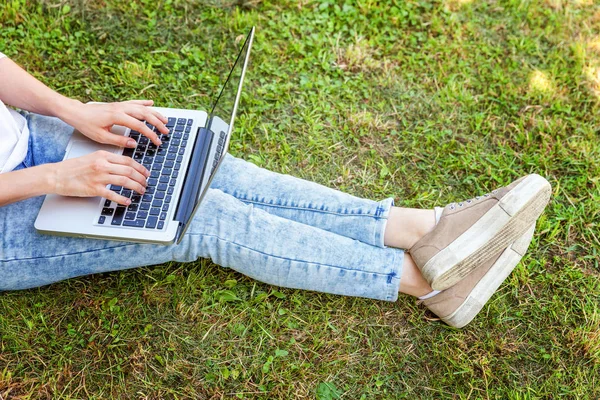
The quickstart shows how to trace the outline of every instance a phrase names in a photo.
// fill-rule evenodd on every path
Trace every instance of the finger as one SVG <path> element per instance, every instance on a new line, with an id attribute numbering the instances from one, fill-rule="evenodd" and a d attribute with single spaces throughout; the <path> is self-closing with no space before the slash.
<path id="1" fill-rule="evenodd" d="M 128 100 L 130 101 L 125 101 L 121 103 L 130 104 L 137 104 L 147 106 L 151 106 L 154 104 L 153 100 Z"/>
<path id="2" fill-rule="evenodd" d="M 153 100 L 131 100 L 129 101 L 122 102 L 125 104 L 138 105 L 145 106 L 151 112 L 160 120 L 165 124 L 168 122 L 168 119 L 159 112 L 150 108 L 148 108 L 154 104 Z M 142 119 L 141 118 L 136 116 L 136 118 Z"/>
<path id="3" fill-rule="evenodd" d="M 162 143 L 155 132 L 148 128 L 145 123 L 125 113 L 119 113 L 119 116 L 117 118 L 117 123 L 139 132 L 150 139 L 156 146 L 160 146 Z"/>
<path id="4" fill-rule="evenodd" d="M 160 132 L 164 134 L 168 134 L 169 133 L 169 129 L 165 125 L 167 121 L 163 121 L 163 117 L 164 118 L 161 114 L 150 109 L 147 109 L 145 120 L 149 123 L 157 128 Z"/>
<path id="5" fill-rule="evenodd" d="M 100 191 L 99 195 L 102 197 L 115 202 L 122 205 L 126 205 L 127 206 L 131 204 L 131 200 L 130 199 L 104 187 L 105 188 Z"/>
<path id="6" fill-rule="evenodd" d="M 132 179 L 122 175 L 109 175 L 109 183 L 117 185 L 136 192 L 142 196 L 146 190 L 144 186 Z"/>
<path id="7" fill-rule="evenodd" d="M 137 142 L 131 138 L 115 134 L 114 134 L 108 130 L 100 130 L 97 134 L 98 138 L 97 141 L 101 143 L 106 144 L 114 145 L 119 147 L 123 147 L 134 148 L 137 146 Z"/>
<path id="8" fill-rule="evenodd" d="M 107 159 L 110 163 L 124 165 L 133 168 L 138 172 L 146 177 L 150 177 L 150 172 L 142 165 L 131 158 L 126 156 L 118 155 L 110 153 L 107 157 Z"/>
<path id="9" fill-rule="evenodd" d="M 120 164 L 111 164 L 106 171 L 111 174 L 125 177 L 137 183 L 136 187 L 131 189 L 141 194 L 143 194 L 147 185 L 146 176 L 138 171 L 133 167 Z"/>
<path id="10" fill-rule="evenodd" d="M 165 124 L 168 122 L 168 118 L 163 115 L 159 112 L 154 109 L 150 108 L 148 108 L 150 111 L 152 113 Z"/>
<path id="11" fill-rule="evenodd" d="M 154 111 L 147 107 L 139 106 L 131 106 L 124 110 L 128 115 L 129 115 L 140 120 L 144 120 L 157 128 L 160 132 L 164 134 L 168 134 L 169 130 L 165 124 L 168 120 L 164 122 L 157 116 L 163 117 L 159 113 Z"/>
<path id="12" fill-rule="evenodd" d="M 137 182 L 130 178 L 122 175 L 115 175 L 111 174 L 107 176 L 106 181 L 110 184 L 124 187 L 124 188 L 132 190 L 140 194 L 145 194 L 145 187 L 141 185 Z"/>

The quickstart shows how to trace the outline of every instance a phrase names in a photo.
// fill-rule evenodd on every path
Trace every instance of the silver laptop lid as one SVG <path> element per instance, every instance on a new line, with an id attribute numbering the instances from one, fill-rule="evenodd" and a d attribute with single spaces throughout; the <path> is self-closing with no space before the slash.
<path id="1" fill-rule="evenodd" d="M 193 211 L 183 225 L 176 243 L 180 242 L 188 228 L 192 219 L 196 212 L 200 203 L 211 183 L 223 160 L 228 149 L 231 135 L 239 101 L 241 95 L 244 78 L 248 63 L 251 48 L 254 36 L 255 28 L 252 27 L 220 92 L 212 108 L 207 125 L 207 130 L 213 132 L 217 138 L 221 131 L 226 132 L 226 138 L 222 155 L 216 167 L 206 182 L 203 182 L 200 192 L 194 206 Z"/>

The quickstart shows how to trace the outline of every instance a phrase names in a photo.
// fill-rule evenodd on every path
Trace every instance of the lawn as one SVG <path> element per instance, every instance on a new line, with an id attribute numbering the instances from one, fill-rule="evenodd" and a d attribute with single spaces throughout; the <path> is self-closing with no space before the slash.
<path id="1" fill-rule="evenodd" d="M 390 303 L 271 287 L 203 260 L 190 264 L 174 263 L 75 279 L 43 288 L 0 294 L 0 399 L 160 398 L 361 399 L 495 398 L 499 399 L 600 398 L 600 142 L 600 6 L 592 0 L 380 0 L 340 1 L 326 0 L 248 1 L 122 0 L 60 1 L 7 0 L 0 5 L 0 49 L 54 89 L 83 101 L 152 98 L 160 106 L 208 109 L 237 46 L 236 39 L 255 24 L 257 33 L 231 152 L 263 167 L 309 179 L 357 195 L 378 199 L 393 196 L 399 205 L 430 208 L 490 191 L 528 173 L 537 172 L 552 182 L 553 198 L 539 224 L 529 252 L 477 318 L 462 331 L 449 328 L 407 296 Z"/>

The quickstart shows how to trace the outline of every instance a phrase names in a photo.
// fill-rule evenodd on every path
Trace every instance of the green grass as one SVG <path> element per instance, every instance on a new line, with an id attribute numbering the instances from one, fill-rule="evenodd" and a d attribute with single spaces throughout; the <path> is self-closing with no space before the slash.
<path id="1" fill-rule="evenodd" d="M 0 49 L 54 89 L 83 101 L 152 98 L 161 106 L 208 108 L 228 65 L 235 38 L 256 24 L 257 35 L 231 153 L 274 171 L 288 173 L 375 200 L 393 195 L 401 205 L 429 208 L 482 193 L 532 171 L 547 177 L 553 185 L 553 200 L 539 222 L 531 250 L 473 323 L 463 330 L 450 329 L 407 297 L 388 303 L 270 287 L 203 260 L 190 264 L 170 264 L 75 279 L 38 289 L 0 294 L 0 398 L 195 398 L 332 399 L 461 398 L 533 399 L 552 398 L 600 398 L 600 189 L 599 101 L 600 91 L 600 9 L 593 0 L 312 1 L 306 0 L 234 2 L 165 0 L 83 2 L 14 0 L 0 4 Z"/>

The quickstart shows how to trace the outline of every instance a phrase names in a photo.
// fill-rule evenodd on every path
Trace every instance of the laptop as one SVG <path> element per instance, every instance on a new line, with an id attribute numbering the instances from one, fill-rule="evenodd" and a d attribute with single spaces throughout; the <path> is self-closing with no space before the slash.
<path id="1" fill-rule="evenodd" d="M 140 133 L 116 124 L 111 131 L 115 134 L 131 137 L 137 141 L 137 147 L 132 149 L 100 144 L 75 131 L 68 144 L 64 159 L 79 157 L 100 150 L 104 150 L 129 157 L 144 165 L 151 172 L 145 194 L 141 195 L 125 188 L 109 184 L 109 189 L 131 199 L 130 206 L 123 206 L 100 197 L 69 197 L 47 194 L 34 225 L 39 232 L 58 235 L 147 243 L 165 244 L 180 243 L 213 179 L 228 149 L 254 35 L 254 26 L 246 38 L 231 70 L 210 112 L 156 107 L 155 109 L 168 118 L 169 135 L 161 135 L 151 124 L 146 125 L 158 133 L 163 145 L 156 146 Z"/>

